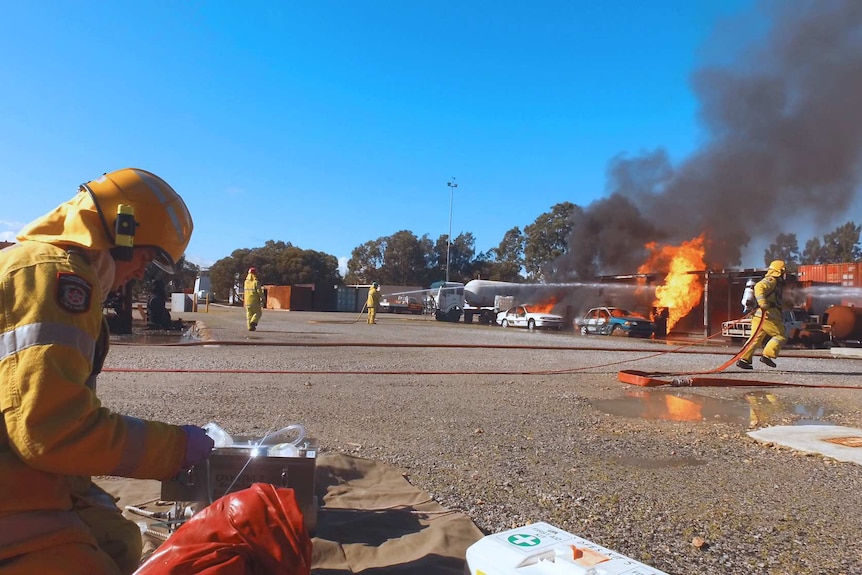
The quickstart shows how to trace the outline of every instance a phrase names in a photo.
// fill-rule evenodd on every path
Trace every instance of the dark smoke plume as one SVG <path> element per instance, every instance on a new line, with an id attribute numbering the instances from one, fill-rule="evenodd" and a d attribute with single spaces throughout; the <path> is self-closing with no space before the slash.
<path id="1" fill-rule="evenodd" d="M 569 251 L 557 268 L 569 270 L 568 279 L 603 274 L 633 273 L 645 259 L 644 243 L 657 240 L 675 245 L 704 233 L 706 240 L 706 261 L 711 270 L 740 265 L 743 249 L 754 239 L 773 240 L 778 233 L 795 233 L 794 223 L 806 220 L 821 227 L 847 218 L 847 212 L 859 187 L 862 163 L 862 0 L 799 0 L 764 4 L 772 24 L 761 45 L 744 51 L 731 65 L 707 67 L 694 72 L 692 80 L 707 138 L 703 147 L 675 168 L 661 149 L 635 157 L 618 156 L 609 163 L 609 196 L 591 204 L 576 218 Z"/>

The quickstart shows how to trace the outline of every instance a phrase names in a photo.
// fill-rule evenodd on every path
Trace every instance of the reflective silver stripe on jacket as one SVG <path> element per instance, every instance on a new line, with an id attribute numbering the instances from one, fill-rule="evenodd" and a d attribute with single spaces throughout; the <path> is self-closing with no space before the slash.
<path id="1" fill-rule="evenodd" d="M 75 512 L 51 510 L 38 510 L 18 513 L 0 518 L 0 557 L 3 548 L 23 543 L 30 539 L 70 528 L 77 528 L 88 531 L 87 527 Z"/>
<path id="2" fill-rule="evenodd" d="M 108 474 L 123 477 L 131 477 L 134 472 L 138 467 L 145 451 L 146 424 L 143 420 L 129 416 L 122 416 L 127 426 L 127 439 L 122 454 L 121 459 L 117 466 Z"/>
<path id="3" fill-rule="evenodd" d="M 74 348 L 90 361 L 92 360 L 95 348 L 95 339 L 83 330 L 73 325 L 54 323 L 35 323 L 20 326 L 10 331 L 0 334 L 0 362 L 11 355 L 31 347 L 43 345 L 63 345 Z"/>

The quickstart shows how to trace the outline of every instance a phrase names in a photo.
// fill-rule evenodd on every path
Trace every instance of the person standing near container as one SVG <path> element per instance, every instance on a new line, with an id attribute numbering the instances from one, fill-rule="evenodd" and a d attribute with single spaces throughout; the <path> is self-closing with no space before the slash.
<path id="1" fill-rule="evenodd" d="M 123 517 L 112 496 L 91 482 L 92 474 L 163 480 L 208 458 L 214 444 L 202 428 L 190 425 L 179 426 L 117 414 L 102 406 L 94 390 L 109 346 L 109 333 L 101 305 L 107 295 L 134 279 L 140 280 L 151 262 L 171 273 L 188 244 L 193 224 L 184 202 L 164 180 L 144 170 L 128 168 L 113 172 L 81 185 L 73 198 L 23 228 L 14 244 L 0 252 L 0 409 L 0 571 L 5 575 L 61 573 L 71 575 L 124 575 L 134 572 L 140 561 L 142 542 L 139 526 Z"/>
<path id="2" fill-rule="evenodd" d="M 250 267 L 244 283 L 244 291 L 243 295 L 247 317 L 247 325 L 248 331 L 255 331 L 262 315 L 263 292 L 257 277 L 257 269 L 254 267 Z"/>
<path id="3" fill-rule="evenodd" d="M 752 319 L 752 334 L 745 346 L 745 351 L 737 362 L 739 368 L 749 370 L 753 369 L 752 360 L 755 350 L 763 345 L 760 362 L 772 368 L 777 367 L 775 362 L 786 340 L 786 330 L 782 315 L 782 289 L 786 276 L 786 266 L 783 260 L 774 260 L 770 264 L 764 278 L 757 282 L 754 287 L 754 291 L 757 308 Z"/>
<path id="4" fill-rule="evenodd" d="M 367 309 L 367 323 L 370 325 L 376 324 L 376 314 L 379 309 L 381 297 L 379 290 L 379 284 L 375 280 L 369 289 L 366 305 Z"/>
<path id="5" fill-rule="evenodd" d="M 147 322 L 148 328 L 155 329 L 171 329 L 172 325 L 172 321 L 170 313 L 166 307 L 166 299 L 164 281 L 157 279 L 153 281 L 149 296 L 147 303 Z"/>

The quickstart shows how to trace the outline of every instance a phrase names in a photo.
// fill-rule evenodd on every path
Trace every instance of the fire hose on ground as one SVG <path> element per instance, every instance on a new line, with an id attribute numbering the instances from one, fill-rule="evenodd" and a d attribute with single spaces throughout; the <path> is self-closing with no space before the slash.
<path id="1" fill-rule="evenodd" d="M 701 350 L 690 352 L 681 351 L 716 336 L 711 336 L 681 346 L 636 358 L 568 369 L 511 371 L 409 370 L 295 370 L 150 368 L 104 368 L 103 372 L 128 373 L 180 373 L 298 375 L 432 375 L 468 375 L 537 376 L 564 375 L 638 361 L 673 353 L 687 353 L 725 355 L 721 352 Z M 761 330 L 759 326 L 747 343 L 733 357 L 714 369 L 700 372 L 647 372 L 635 370 L 622 370 L 618 372 L 618 380 L 623 383 L 645 387 L 671 386 L 690 387 L 731 387 L 735 386 L 827 388 L 838 389 L 862 389 L 857 386 L 798 384 L 718 377 L 700 377 L 722 372 L 737 361 L 750 345 L 754 345 L 756 334 Z M 373 347 L 410 348 L 510 349 L 517 350 L 601 351 L 624 352 L 643 352 L 643 348 L 609 348 L 586 346 L 551 346 L 517 345 L 406 343 L 394 343 L 374 342 Z M 372 344 L 364 342 L 265 342 L 241 340 L 186 342 L 159 345 L 170 347 L 226 346 L 298 347 L 367 347 Z M 793 357 L 823 358 L 817 355 L 797 356 Z"/>

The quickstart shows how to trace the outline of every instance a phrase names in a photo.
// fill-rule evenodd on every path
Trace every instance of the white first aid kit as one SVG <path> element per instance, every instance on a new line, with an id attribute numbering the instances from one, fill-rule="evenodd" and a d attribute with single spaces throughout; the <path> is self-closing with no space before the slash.
<path id="1" fill-rule="evenodd" d="M 580 538 L 542 521 L 518 528 L 484 537 L 469 547 L 466 552 L 467 565 L 470 575 L 663 575 L 667 574 L 586 539 Z"/>

